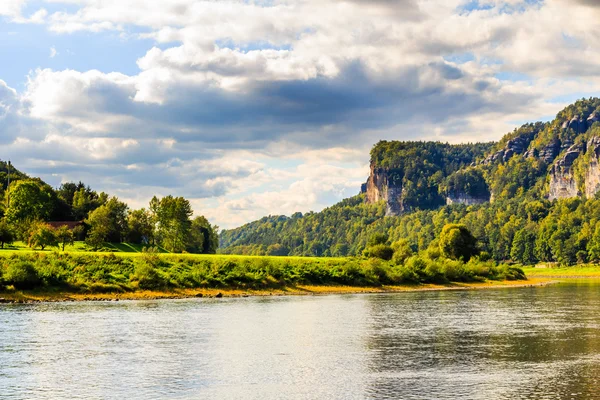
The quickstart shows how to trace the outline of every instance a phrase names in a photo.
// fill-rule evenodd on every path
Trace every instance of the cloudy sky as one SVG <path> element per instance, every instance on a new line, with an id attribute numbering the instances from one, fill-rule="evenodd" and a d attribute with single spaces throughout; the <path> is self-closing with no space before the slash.
<path id="1" fill-rule="evenodd" d="M 17 167 L 56 186 L 65 181 L 80 181 L 118 196 L 134 207 L 144 207 L 152 195 L 182 195 L 191 199 L 196 211 L 223 227 L 234 227 L 265 215 L 317 211 L 359 191 L 368 174 L 368 149 L 380 139 L 437 140 L 451 143 L 496 140 L 523 122 L 548 119 L 573 100 L 600 94 L 600 0 L 218 0 L 0 0 L 0 159 L 11 159 Z"/>

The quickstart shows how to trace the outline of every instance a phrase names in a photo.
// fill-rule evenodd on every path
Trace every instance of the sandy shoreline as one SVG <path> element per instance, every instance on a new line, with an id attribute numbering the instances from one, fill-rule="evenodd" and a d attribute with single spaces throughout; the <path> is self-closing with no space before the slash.
<path id="1" fill-rule="evenodd" d="M 539 287 L 557 283 L 556 279 L 533 278 L 525 281 L 491 281 L 479 283 L 455 283 L 440 285 L 432 284 L 397 286 L 369 287 L 333 286 L 303 285 L 277 289 L 254 290 L 234 289 L 181 289 L 169 291 L 143 291 L 120 293 L 95 293 L 97 294 L 42 291 L 14 291 L 0 292 L 0 303 L 7 304 L 23 303 L 27 304 L 45 302 L 102 301 L 181 299 L 190 298 L 230 298 L 268 296 L 307 296 L 341 294 L 364 294 L 441 291 L 478 290 L 535 287 Z"/>

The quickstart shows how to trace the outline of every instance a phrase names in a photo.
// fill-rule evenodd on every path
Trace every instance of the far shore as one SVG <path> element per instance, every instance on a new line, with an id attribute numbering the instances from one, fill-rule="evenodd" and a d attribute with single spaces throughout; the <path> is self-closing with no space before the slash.
<path id="1" fill-rule="evenodd" d="M 539 278 L 533 278 L 528 280 L 508 281 L 493 281 L 466 283 L 432 284 L 370 287 L 303 285 L 283 288 L 254 290 L 246 289 L 204 289 L 177 289 L 165 291 L 141 291 L 117 293 L 78 293 L 39 290 L 31 291 L 6 291 L 0 292 L 0 303 L 21 303 L 58 302 L 89 301 L 115 301 L 184 299 L 189 298 L 234 298 L 260 296 L 305 296 L 351 294 L 375 294 L 432 291 L 454 291 L 538 287 L 550 285 L 559 282 L 555 279 Z"/>

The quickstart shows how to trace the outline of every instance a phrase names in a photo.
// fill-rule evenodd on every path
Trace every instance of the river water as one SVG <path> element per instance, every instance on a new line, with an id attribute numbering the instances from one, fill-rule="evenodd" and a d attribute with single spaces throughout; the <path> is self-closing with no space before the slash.
<path id="1" fill-rule="evenodd" d="M 0 399 L 414 399 L 543 399 L 600 398 L 600 284 L 580 283 L 537 288 L 449 292 L 417 292 L 396 294 L 175 300 L 170 301 L 53 303 L 28 305 L 0 305 Z"/>

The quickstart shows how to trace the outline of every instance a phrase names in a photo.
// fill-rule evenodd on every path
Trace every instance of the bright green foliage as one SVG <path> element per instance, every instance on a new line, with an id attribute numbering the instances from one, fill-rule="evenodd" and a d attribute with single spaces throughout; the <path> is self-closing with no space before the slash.
<path id="1" fill-rule="evenodd" d="M 17 259 L 17 260 L 12 259 L 5 264 L 3 276 L 4 283 L 7 285 L 12 285 L 17 289 L 31 289 L 37 286 L 41 283 L 36 269 L 34 265 L 31 261 Z"/>
<path id="2" fill-rule="evenodd" d="M 439 245 L 441 253 L 444 257 L 456 260 L 463 260 L 467 261 L 479 253 L 479 249 L 477 247 L 477 240 L 473 236 L 466 226 L 458 224 L 446 224 L 443 228 L 439 238 Z"/>
<path id="3" fill-rule="evenodd" d="M 529 265 L 537 264 L 538 260 L 535 254 L 535 244 L 536 242 L 535 227 L 531 225 L 521 229 L 515 233 L 512 243 L 512 247 L 510 255 L 513 260 L 522 264 Z"/>
<path id="4" fill-rule="evenodd" d="M 29 220 L 47 220 L 52 214 L 54 206 L 54 192 L 48 185 L 36 180 L 20 180 L 11 185 L 8 194 L 9 205 L 5 212 L 7 220 L 13 223 L 17 223 Z"/>
<path id="5" fill-rule="evenodd" d="M 54 287 L 86 292 L 120 292 L 141 289 L 196 288 L 240 288 L 259 289 L 311 284 L 326 285 L 376 286 L 399 284 L 455 281 L 460 282 L 481 281 L 487 279 L 514 279 L 521 272 L 518 268 L 513 271 L 492 262 L 483 262 L 473 259 L 468 263 L 446 259 L 432 260 L 426 257 L 411 257 L 402 266 L 378 259 L 271 257 L 250 257 L 203 255 L 167 255 L 148 252 L 136 257 L 121 257 L 113 255 L 81 255 L 68 253 L 32 253 L 0 258 L 0 272 L 4 277 L 4 285 L 16 284 L 21 288 Z"/>
<path id="6" fill-rule="evenodd" d="M 157 223 L 157 237 L 161 245 L 168 250 L 172 252 L 182 252 L 186 250 L 189 239 L 192 226 L 191 217 L 193 213 L 190 202 L 182 197 L 167 196 L 159 200 L 155 196 L 151 201 L 150 208 Z"/>
<path id="7" fill-rule="evenodd" d="M 404 264 L 405 260 L 412 256 L 414 252 L 407 239 L 401 239 L 393 243 L 391 247 L 393 251 L 393 260 L 396 265 Z"/>
<path id="8" fill-rule="evenodd" d="M 111 229 L 111 224 L 110 211 L 107 207 L 101 206 L 92 212 L 87 219 L 86 222 L 90 227 L 86 240 L 86 243 L 94 249 L 99 249 L 107 239 Z"/>
<path id="9" fill-rule="evenodd" d="M 1 221 L 0 219 L 0 248 L 2 248 L 3 249 L 5 245 L 13 243 L 15 239 L 14 231 L 13 230 L 6 220 L 2 219 Z"/>
<path id="10" fill-rule="evenodd" d="M 43 223 L 37 223 L 31 229 L 29 238 L 28 243 L 29 247 L 35 249 L 39 247 L 42 251 L 47 247 L 58 246 L 58 241 L 55 230 L 47 224 Z"/>
<path id="11" fill-rule="evenodd" d="M 66 246 L 75 244 L 74 243 L 74 234 L 72 230 L 71 230 L 66 226 L 62 226 L 57 229 L 56 230 L 56 239 L 60 248 L 64 251 Z"/>
<path id="12" fill-rule="evenodd" d="M 127 234 L 127 216 L 128 208 L 126 204 L 119 201 L 116 197 L 112 197 L 104 204 L 91 212 L 86 222 L 91 227 L 86 242 L 95 249 L 99 248 L 103 242 L 122 242 L 125 238 Z"/>

